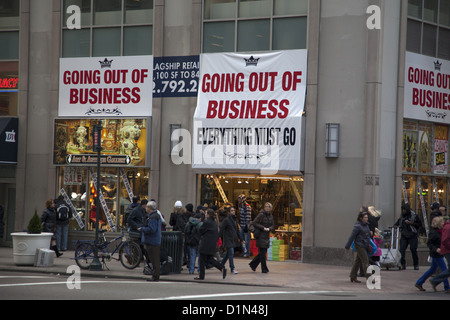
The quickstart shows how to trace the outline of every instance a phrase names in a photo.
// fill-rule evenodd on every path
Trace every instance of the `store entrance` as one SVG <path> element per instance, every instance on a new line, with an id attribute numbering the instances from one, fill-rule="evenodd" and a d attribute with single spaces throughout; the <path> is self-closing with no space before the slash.
<path id="1" fill-rule="evenodd" d="M 270 202 L 273 206 L 273 215 L 276 229 L 272 236 L 286 245 L 287 252 L 283 252 L 282 258 L 297 260 L 301 259 L 302 224 L 303 212 L 303 203 L 302 199 L 303 191 L 303 176 L 270 176 L 231 174 L 219 174 L 208 174 L 199 176 L 200 182 L 200 203 L 204 205 L 222 207 L 229 205 L 237 207 L 237 199 L 240 194 L 245 194 L 247 199 L 248 204 L 252 207 L 252 219 L 256 218 L 257 214 L 261 211 L 265 202 Z"/>

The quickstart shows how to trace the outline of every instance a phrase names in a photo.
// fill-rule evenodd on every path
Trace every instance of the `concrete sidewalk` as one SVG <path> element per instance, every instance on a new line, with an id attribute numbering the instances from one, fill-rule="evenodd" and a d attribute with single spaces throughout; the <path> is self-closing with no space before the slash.
<path id="1" fill-rule="evenodd" d="M 206 270 L 206 279 L 202 282 L 236 285 L 252 285 L 291 288 L 308 291 L 340 291 L 356 293 L 371 292 L 379 294 L 392 293 L 422 294 L 414 287 L 415 283 L 430 266 L 422 266 L 418 272 L 411 267 L 403 271 L 393 270 L 381 270 L 381 289 L 369 289 L 364 278 L 358 278 L 363 282 L 356 284 L 349 281 L 350 267 L 310 264 L 292 261 L 268 261 L 269 274 L 260 273 L 260 268 L 254 273 L 248 265 L 250 258 L 234 258 L 235 266 L 239 274 L 232 274 L 228 272 L 226 279 L 222 279 L 222 273 L 215 269 Z M 73 273 L 67 273 L 67 268 L 72 265 L 76 265 L 73 251 L 66 251 L 62 257 L 54 259 L 54 265 L 50 267 L 16 266 L 13 260 L 13 248 L 0 247 L 0 271 L 7 271 L 45 273 L 69 275 Z M 109 269 L 100 271 L 81 270 L 81 277 L 91 277 L 145 280 L 150 277 L 143 274 L 143 264 L 132 270 L 125 269 L 119 261 L 111 260 L 106 264 Z M 161 281 L 194 282 L 195 275 L 190 275 L 184 266 L 180 274 L 161 275 Z M 450 295 L 442 293 L 438 298 L 445 299 L 450 299 Z M 427 281 L 424 286 L 428 291 L 432 291 L 431 287 Z M 439 286 L 439 290 L 443 291 L 443 287 Z"/>

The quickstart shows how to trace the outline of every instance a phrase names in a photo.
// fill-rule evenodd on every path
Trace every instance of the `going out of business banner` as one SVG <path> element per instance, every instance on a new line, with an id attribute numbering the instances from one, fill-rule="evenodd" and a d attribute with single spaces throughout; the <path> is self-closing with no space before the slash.
<path id="1" fill-rule="evenodd" d="M 412 119 L 436 122 L 446 124 L 450 123 L 450 61 L 431 57 L 409 52 L 406 52 L 405 65 L 404 111 L 404 117 Z"/>
<path id="2" fill-rule="evenodd" d="M 240 170 L 260 170 L 264 174 L 273 174 L 279 171 L 300 171 L 301 135 L 301 119 L 305 102 L 307 71 L 307 50 L 290 50 L 258 54 L 224 53 L 203 54 L 200 58 L 200 75 L 197 106 L 194 116 L 193 149 L 193 169 Z"/>
<path id="3" fill-rule="evenodd" d="M 153 56 L 134 56 L 82 58 L 60 58 L 59 98 L 58 117 L 69 117 L 150 117 L 152 112 L 153 64 Z"/>

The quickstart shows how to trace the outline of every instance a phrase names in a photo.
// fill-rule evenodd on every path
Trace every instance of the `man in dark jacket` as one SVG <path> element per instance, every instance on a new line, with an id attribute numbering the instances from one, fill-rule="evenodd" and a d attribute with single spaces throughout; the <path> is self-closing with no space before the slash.
<path id="1" fill-rule="evenodd" d="M 406 264 L 405 255 L 409 244 L 412 256 L 415 270 L 419 270 L 419 261 L 417 252 L 418 244 L 418 230 L 421 228 L 422 224 L 419 218 L 415 212 L 411 210 L 409 204 L 407 203 L 402 205 L 402 212 L 401 216 L 394 225 L 395 227 L 399 227 L 401 234 L 400 245 L 401 261 L 402 269 L 406 269 Z"/>
<path id="2" fill-rule="evenodd" d="M 142 244 L 144 244 L 150 261 L 153 267 L 152 277 L 151 281 L 159 281 L 160 273 L 160 261 L 161 239 L 162 234 L 161 231 L 162 222 L 161 217 L 158 212 L 156 202 L 152 201 L 147 203 L 146 208 L 147 213 L 149 213 L 147 222 L 148 221 L 147 225 L 139 228 L 138 230 L 142 232 Z"/>
<path id="3" fill-rule="evenodd" d="M 216 222 L 215 213 L 213 209 L 208 209 L 206 213 L 206 218 L 202 225 L 200 226 L 199 231 L 201 237 L 199 247 L 199 277 L 193 278 L 196 280 L 204 280 L 205 276 L 205 268 L 207 264 L 210 264 L 218 269 L 222 272 L 224 279 L 226 276 L 227 270 L 223 265 L 214 258 L 215 254 L 217 250 L 217 243 L 219 236 L 218 227 Z"/>
<path id="4" fill-rule="evenodd" d="M 56 228 L 55 230 L 56 244 L 58 251 L 66 251 L 67 249 L 68 234 L 69 228 L 70 218 L 72 218 L 72 213 L 65 201 L 63 196 L 61 194 L 56 200 L 55 204 L 56 218 Z"/>
<path id="5" fill-rule="evenodd" d="M 131 232 L 138 232 L 138 229 L 144 226 L 146 222 L 147 215 L 146 211 L 146 207 L 149 200 L 143 199 L 140 204 L 140 205 L 135 206 L 128 217 L 128 221 L 127 222 Z"/>

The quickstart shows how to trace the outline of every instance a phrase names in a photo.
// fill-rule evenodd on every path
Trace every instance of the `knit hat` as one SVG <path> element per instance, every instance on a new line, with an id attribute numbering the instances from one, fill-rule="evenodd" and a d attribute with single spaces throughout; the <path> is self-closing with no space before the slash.
<path id="1" fill-rule="evenodd" d="M 178 200 L 179 201 L 176 201 L 174 206 L 177 208 L 182 208 L 182 202 Z"/>
<path id="2" fill-rule="evenodd" d="M 432 210 L 439 209 L 440 205 L 438 202 L 434 202 L 431 206 L 431 208 Z"/>

